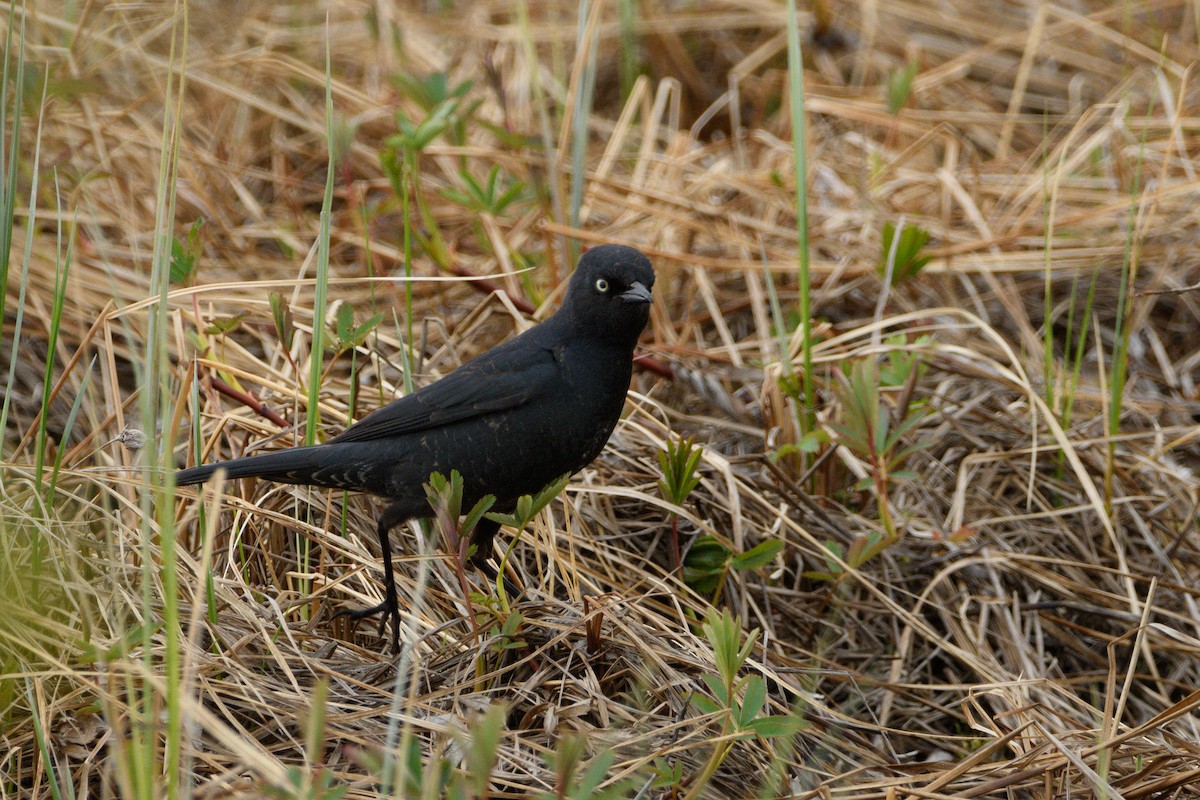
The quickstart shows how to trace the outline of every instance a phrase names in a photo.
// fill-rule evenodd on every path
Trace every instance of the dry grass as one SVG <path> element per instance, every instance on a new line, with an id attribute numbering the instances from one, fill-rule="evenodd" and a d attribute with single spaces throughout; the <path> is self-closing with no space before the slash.
<path id="1" fill-rule="evenodd" d="M 404 324 L 400 211 L 378 161 L 397 112 L 417 120 L 424 112 L 390 78 L 444 71 L 480 104 L 461 144 L 439 138 L 421 158 L 420 189 L 446 246 L 443 264 L 422 253 L 413 292 L 424 382 L 528 324 L 508 297 L 475 291 L 452 273 L 485 275 L 543 312 L 556 306 L 567 240 L 631 242 L 653 256 L 659 275 L 646 352 L 675 371 L 675 380 L 639 373 L 625 418 L 604 455 L 523 535 L 510 563 L 525 588 L 516 649 L 496 632 L 507 613 L 463 596 L 452 568 L 414 528 L 396 565 L 415 657 L 406 696 L 393 700 L 397 663 L 369 626 L 352 632 L 331 614 L 381 597 L 372 500 L 246 481 L 229 485 L 201 528 L 191 493 L 174 507 L 179 528 L 187 791 L 205 797 L 257 794 L 288 782 L 288 768 L 325 769 L 356 798 L 376 796 L 373 759 L 389 742 L 389 718 L 411 726 L 426 758 L 464 759 L 463 733 L 492 702 L 507 706 L 490 788 L 494 798 L 556 789 L 544 759 L 569 732 L 582 734 L 586 753 L 613 752 L 612 776 L 645 779 L 652 758 L 683 765 L 681 796 L 744 797 L 782 766 L 782 797 L 1200 797 L 1200 552 L 1196 427 L 1200 357 L 1196 196 L 1200 99 L 1194 86 L 1200 9 L 1193 0 L 1053 5 L 901 2 L 837 4 L 832 34 L 806 44 L 814 304 L 821 340 L 814 351 L 823 425 L 846 416 L 839 364 L 903 350 L 921 355 L 916 381 L 883 392 L 887 409 L 926 411 L 906 440 L 926 445 L 904 464 L 920 477 L 889 486 L 900 538 L 857 566 L 828 556 L 882 530 L 879 495 L 850 488 L 874 467 L 849 447 L 837 447 L 811 477 L 762 457 L 797 436 L 794 404 L 784 393 L 765 270 L 770 270 L 785 310 L 795 306 L 796 224 L 781 4 L 704 2 L 646 5 L 637 31 L 646 73 L 620 101 L 616 7 L 599 19 L 598 79 L 580 224 L 572 226 L 555 199 L 569 196 L 570 130 L 560 111 L 575 95 L 575 6 L 539 3 L 526 31 L 509 3 L 466 3 L 451 11 L 346 1 L 330 7 L 334 107 L 349 144 L 338 172 L 331 241 L 332 299 L 387 318 L 359 353 L 361 394 L 351 409 L 349 357 L 337 361 L 321 389 L 322 422 L 335 431 L 398 391 Z M 171 18 L 158 6 L 84 4 L 69 21 L 47 7 L 28 17 L 29 63 L 52 77 L 40 135 L 42 179 L 3 472 L 6 592 L 0 631 L 0 797 L 50 797 L 50 770 L 85 796 L 128 795 L 132 685 L 158 686 L 166 653 L 161 629 L 142 647 L 138 626 L 161 624 L 160 543 L 133 470 L 141 454 L 115 440 L 138 421 L 136 394 L 150 299 L 149 271 Z M 290 421 L 303 419 L 307 337 L 287 357 L 274 331 L 267 292 L 283 293 L 302 332 L 311 329 L 315 243 L 325 170 L 323 5 L 198 3 L 191 13 L 175 220 L 206 219 L 198 284 L 170 296 L 176 418 L 159 420 L 182 444 L 197 413 L 206 460 L 295 435 L 214 390 L 211 377 L 239 385 Z M 739 552 L 771 538 L 787 545 L 771 566 L 728 576 L 718 601 L 763 636 L 746 669 L 766 678 L 772 714 L 795 709 L 809 722 L 789 748 L 780 739 L 735 741 L 708 782 L 691 783 L 718 747 L 722 724 L 690 703 L 715 663 L 697 624 L 710 603 L 673 576 L 668 514 L 674 511 L 686 538 L 706 533 Z M 54 286 L 56 217 L 77 222 L 50 427 L 59 430 L 95 358 L 51 511 L 38 506 L 33 435 Z M 926 271 L 886 292 L 877 273 L 883 222 L 903 218 L 931 233 Z M 498 165 L 539 194 L 495 217 L 469 212 L 440 193 Z M 660 498 L 657 453 L 671 436 L 692 433 L 704 446 L 701 485 L 681 509 Z M 1114 436 L 1105 422 L 1119 322 L 1128 328 L 1129 379 Z M 324 743 L 315 757 L 304 745 L 314 685 L 329 685 Z M 885 85 L 910 60 L 919 66 L 906 108 L 888 114 Z M 31 537 L 41 541 L 40 584 L 15 573 Z M 8 286 L 4 372 L 17 308 L 17 266 Z M 1066 337 L 1083 336 L 1080 374 L 1072 378 Z M 193 335 L 246 310 L 234 333 Z M 557 152 L 541 149 L 540 97 Z M 14 259 L 19 263 L 29 215 L 19 211 Z M 39 724 L 50 736 L 49 766 L 35 744 Z M 1048 324 L 1056 363 L 1043 364 Z"/>

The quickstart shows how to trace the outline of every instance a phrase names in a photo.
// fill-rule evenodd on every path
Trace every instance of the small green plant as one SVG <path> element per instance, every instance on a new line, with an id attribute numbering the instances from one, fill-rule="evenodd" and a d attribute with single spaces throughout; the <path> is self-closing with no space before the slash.
<path id="1" fill-rule="evenodd" d="M 910 342 L 904 333 L 898 333 L 886 338 L 885 343 L 889 348 L 881 359 L 880 368 L 880 385 L 887 387 L 896 387 L 905 386 L 918 379 L 925 372 L 925 366 L 918 352 L 914 352 L 914 348 L 924 347 L 932 341 L 930 336 L 923 335 Z"/>
<path id="2" fill-rule="evenodd" d="M 66 306 L 66 296 L 71 264 L 74 260 L 75 224 L 70 225 L 64 253 L 63 246 L 63 226 L 61 220 L 58 224 L 58 240 L 56 248 L 56 261 L 54 293 L 50 312 L 43 377 L 40 412 L 38 418 L 35 451 L 36 464 L 35 475 L 39 491 L 45 499 L 53 493 L 53 485 L 48 490 L 45 484 L 44 463 L 47 454 L 48 428 L 50 417 L 50 403 L 53 396 L 54 377 L 61 324 Z"/>
<path id="3" fill-rule="evenodd" d="M 355 324 L 353 308 L 348 304 L 341 304 L 337 310 L 333 332 L 333 338 L 326 346 L 337 356 L 357 348 L 363 345 L 370 333 L 383 321 L 384 315 L 379 312 L 360 324 Z"/>
<path id="4" fill-rule="evenodd" d="M 765 264 L 763 270 L 766 284 L 780 363 L 783 368 L 778 379 L 778 385 L 782 394 L 791 399 L 794 412 L 796 442 L 787 444 L 774 454 L 775 459 L 787 458 L 796 460 L 798 467 L 803 468 L 820 447 L 815 418 L 816 388 L 812 379 L 810 306 L 807 286 L 809 282 L 805 268 L 801 272 L 801 301 L 800 306 L 784 315 L 771 271 Z M 797 329 L 803 332 L 800 370 L 792 363 L 791 346 L 792 331 Z M 802 256 L 802 265 L 807 262 L 807 256 Z M 801 254 L 807 253 L 806 247 L 801 247 Z M 801 208 L 804 202 L 802 192 L 800 198 Z M 797 158 L 804 157 L 798 151 Z"/>
<path id="5" fill-rule="evenodd" d="M 609 772 L 614 759 L 614 751 L 608 748 L 603 749 L 589 761 L 586 760 L 587 747 L 585 738 L 578 734 L 569 734 L 560 738 L 555 750 L 546 754 L 545 760 L 548 767 L 556 776 L 554 792 L 542 792 L 535 796 L 541 800 L 614 800 L 628 796 L 630 791 L 639 783 L 638 778 L 626 778 L 601 787 Z"/>
<path id="6" fill-rule="evenodd" d="M 897 285 L 918 275 L 930 260 L 930 256 L 922 255 L 922 251 L 929 239 L 929 233 L 920 227 L 906 224 L 901 227 L 898 237 L 895 223 L 888 221 L 883 224 L 881 256 L 877 269 L 880 275 L 885 278 L 890 274 L 891 285 Z"/>
<path id="7" fill-rule="evenodd" d="M 905 445 L 905 437 L 924 421 L 926 414 L 923 409 L 906 406 L 898 422 L 893 423 L 891 411 L 881 397 L 879 365 L 873 357 L 854 361 L 843 383 L 838 384 L 837 393 L 843 411 L 841 421 L 830 425 L 840 444 L 866 462 L 870 474 L 856 483 L 853 488 L 861 490 L 874 486 L 877 493 L 881 519 L 888 544 L 899 537 L 889 502 L 890 487 L 895 481 L 913 479 L 916 474 L 901 467 L 910 456 L 932 444 L 930 440 Z"/>
<path id="8" fill-rule="evenodd" d="M 473 719 L 469 727 L 469 731 L 458 734 L 459 743 L 465 752 L 467 770 L 464 777 L 467 791 L 465 795 L 452 794 L 449 796 L 460 796 L 477 798 L 486 798 L 490 796 L 490 781 L 497 759 L 501 735 L 503 734 L 507 709 L 503 703 L 493 703 L 482 714 Z"/>
<path id="9" fill-rule="evenodd" d="M 636 78 L 646 70 L 641 55 L 637 36 L 636 23 L 639 12 L 639 4 L 634 0 L 621 0 L 618 5 L 619 35 L 619 74 L 620 94 L 622 105 L 630 97 Z"/>
<path id="10" fill-rule="evenodd" d="M 358 360 L 358 350 L 366 341 L 368 336 L 377 328 L 384 318 L 383 313 L 376 313 L 360 324 L 356 324 L 353 308 L 347 303 L 342 303 L 337 310 L 331 339 L 326 346 L 332 354 L 325 375 L 329 374 L 339 357 L 349 352 L 351 360 L 350 371 L 350 388 L 349 407 L 352 413 L 357 409 L 359 394 L 360 378 Z"/>
<path id="11" fill-rule="evenodd" d="M 392 82 L 401 93 L 418 104 L 427 115 L 424 123 L 414 126 L 400 118 L 401 134 L 409 133 L 420 134 L 415 140 L 420 142 L 416 149 L 422 149 L 437 136 L 447 131 L 452 142 L 458 146 L 466 142 L 466 124 L 482 101 L 476 101 L 464 106 L 465 99 L 474 85 L 471 80 L 452 85 L 448 73 L 436 72 L 424 76 L 400 73 L 393 76 Z"/>
<path id="12" fill-rule="evenodd" d="M 882 532 L 875 531 L 862 536 L 856 537 L 847 551 L 839 542 L 828 540 L 822 545 L 826 550 L 824 570 L 804 571 L 804 577 L 817 581 L 835 583 L 845 575 L 844 563 L 853 569 L 857 569 L 886 549 L 891 543 Z"/>
<path id="13" fill-rule="evenodd" d="M 230 317 L 221 317 L 215 318 L 202 330 L 206 335 L 215 336 L 222 336 L 234 332 L 240 327 L 242 322 L 251 313 L 248 311 L 242 311 Z"/>
<path id="14" fill-rule="evenodd" d="M 1047 404 L 1058 417 L 1063 428 L 1069 428 L 1072 423 L 1075 397 L 1090 337 L 1089 329 L 1092 317 L 1100 267 L 1098 262 L 1093 270 L 1085 292 L 1080 290 L 1079 274 L 1074 275 L 1067 301 L 1066 317 L 1061 322 L 1063 340 L 1061 344 L 1061 367 L 1055 343 L 1055 326 L 1053 318 L 1053 300 L 1049 280 L 1046 288 L 1043 361 Z"/>
<path id="15" fill-rule="evenodd" d="M 270 292 L 269 297 L 275 329 L 285 355 L 295 371 L 299 372 L 299 367 L 294 360 L 291 352 L 294 344 L 296 331 L 293 314 L 287 300 L 280 293 Z"/>
<path id="16" fill-rule="evenodd" d="M 410 798 L 421 797 L 453 797 L 447 790 L 452 781 L 461 779 L 446 756 L 433 755 L 426 759 L 424 749 L 429 744 L 409 729 L 402 734 L 393 751 L 383 751 L 373 748 L 365 748 L 348 751 L 351 761 L 369 775 L 381 776 L 381 788 L 378 796 Z"/>
<path id="17" fill-rule="evenodd" d="M 381 157 L 382 165 L 396 196 L 406 203 L 409 191 L 418 186 L 419 157 L 432 142 L 445 134 L 457 145 L 465 142 L 466 121 L 474 112 L 480 101 L 468 104 L 465 99 L 473 84 L 469 81 L 450 87 L 446 74 L 436 73 L 423 79 L 405 75 L 396 76 L 395 81 L 404 93 L 417 102 L 426 114 L 421 120 L 413 121 L 399 111 L 396 116 L 397 133 L 387 138 Z M 414 191 L 418 211 L 428 235 L 424 242 L 428 251 L 444 267 L 448 254 L 420 192 Z"/>
<path id="18" fill-rule="evenodd" d="M 398 133 L 389 136 L 380 155 L 381 165 L 400 204 L 404 227 L 403 231 L 405 314 L 406 366 L 411 367 L 414 360 L 413 338 L 412 267 L 414 234 L 429 257 L 443 270 L 450 265 L 450 249 L 444 240 L 420 189 L 420 155 L 429 144 L 449 130 L 456 142 L 461 144 L 465 136 L 464 120 L 476 107 L 464 108 L 465 98 L 472 85 L 469 81 L 451 87 L 445 73 L 436 73 L 423 79 L 401 74 L 395 77 L 396 85 L 408 96 L 416 101 L 427 114 L 421 121 L 413 122 L 398 111 L 396 117 Z M 414 226 L 410 212 L 410 194 L 415 201 L 419 224 Z M 405 389 L 411 391 L 411 368 L 405 369 Z"/>
<path id="19" fill-rule="evenodd" d="M 910 60 L 906 65 L 893 71 L 888 77 L 886 91 L 887 110 L 889 115 L 895 116 L 907 103 L 911 95 L 912 84 L 917 74 L 919 67 L 917 60 Z"/>
<path id="20" fill-rule="evenodd" d="M 464 516 L 462 507 L 464 490 L 462 476 L 457 470 L 452 470 L 449 479 L 439 472 L 433 472 L 424 487 L 429 504 L 433 510 L 435 526 L 441 536 L 447 551 L 456 555 L 456 565 L 461 576 L 466 559 L 470 556 L 470 534 L 496 499 L 491 495 L 483 496 Z"/>
<path id="21" fill-rule="evenodd" d="M 663 477 L 659 479 L 658 484 L 662 496 L 669 502 L 680 507 L 699 483 L 698 467 L 704 450 L 694 444 L 692 437 L 677 440 L 667 439 L 666 448 L 658 452 L 658 458 Z M 678 531 L 678 514 L 672 511 L 669 515 L 676 570 L 682 569 L 682 562 Z"/>
<path id="22" fill-rule="evenodd" d="M 797 457 L 803 462 L 818 453 L 829 440 L 829 435 L 824 429 L 814 428 L 800 435 L 797 441 L 782 444 L 768 455 L 773 464 L 782 460 Z M 783 373 L 777 381 L 783 395 L 791 399 L 797 408 L 802 408 L 804 401 L 804 391 L 800 376 L 795 373 Z"/>
<path id="23" fill-rule="evenodd" d="M 528 645 L 526 641 L 520 637 L 520 630 L 524 619 L 520 612 L 512 610 L 495 626 L 489 632 L 494 641 L 491 647 L 493 653 L 499 655 L 512 650 L 526 649 Z"/>
<path id="24" fill-rule="evenodd" d="M 379 750 L 355 750 L 350 756 L 366 773 L 386 776 L 380 797 L 478 799 L 493 797 L 490 785 L 508 710 L 504 704 L 496 702 L 470 719 L 465 731 L 455 727 L 447 737 L 430 740 L 407 731 L 397 744 L 398 758 L 390 764 L 386 763 Z"/>
<path id="25" fill-rule="evenodd" d="M 502 559 L 497 580 L 497 592 L 502 599 L 506 594 L 503 578 L 504 568 L 508 558 L 519 539 L 519 533 L 564 489 L 571 475 L 565 474 L 533 495 L 525 495 L 519 498 L 512 513 L 488 512 L 495 502 L 494 495 L 484 495 L 469 511 L 463 512 L 463 478 L 457 470 L 452 470 L 449 479 L 435 471 L 425 485 L 426 498 L 434 512 L 434 524 L 444 543 L 446 550 L 455 555 L 455 565 L 465 596 L 469 596 L 466 588 L 464 567 L 468 558 L 472 556 L 471 534 L 482 519 L 486 518 L 494 522 L 514 528 L 518 535 L 513 537 Z"/>
<path id="26" fill-rule="evenodd" d="M 476 240 L 485 245 L 493 241 L 481 218 L 486 217 L 494 219 L 502 217 L 510 207 L 524 203 L 531 195 L 524 183 L 516 180 L 503 179 L 499 165 L 493 165 L 484 181 L 480 181 L 465 168 L 460 169 L 459 176 L 464 185 L 463 189 L 450 187 L 441 190 L 440 195 L 472 212 L 473 226 Z"/>
<path id="27" fill-rule="evenodd" d="M 288 767 L 286 785 L 267 788 L 268 793 L 283 800 L 339 800 L 347 794 L 350 787 L 338 784 L 334 774 L 319 763 L 325 746 L 325 723 L 328 695 L 328 681 L 322 678 L 314 688 L 305 727 L 305 767 L 295 765 Z"/>
<path id="28" fill-rule="evenodd" d="M 693 694 L 690 702 L 702 713 L 718 717 L 721 721 L 720 735 L 701 772 L 692 783 L 696 787 L 705 787 L 738 739 L 752 737 L 763 739 L 790 737 L 805 726 L 804 721 L 796 714 L 762 716 L 767 700 L 766 683 L 761 675 L 755 674 L 743 677 L 738 675 L 757 643 L 759 631 L 754 629 L 742 640 L 741 626 L 727 609 L 719 611 L 711 607 L 701 629 L 713 649 L 716 673 L 701 676 L 711 695 Z"/>
<path id="29" fill-rule="evenodd" d="M 427 500 L 434 513 L 433 524 L 443 543 L 443 549 L 452 555 L 453 565 L 462 598 L 470 605 L 473 600 L 466 578 L 466 564 L 473 552 L 471 535 L 486 511 L 495 503 L 495 497 L 489 494 L 478 500 L 464 516 L 463 509 L 463 498 L 464 488 L 462 476 L 457 470 L 452 470 L 449 479 L 437 471 L 431 473 L 429 481 L 424 486 Z M 472 635 L 477 638 L 481 630 L 472 612 Z"/>
<path id="30" fill-rule="evenodd" d="M 774 560 L 785 544 L 777 539 L 767 540 L 744 552 L 736 554 L 717 539 L 707 535 L 702 535 L 696 539 L 689 551 L 683 567 L 684 582 L 696 591 L 706 594 L 713 593 L 712 601 L 717 603 L 724 582 L 731 570 L 748 571 L 764 566 Z"/>
<path id="31" fill-rule="evenodd" d="M 510 514 L 495 512 L 487 513 L 487 518 L 494 521 L 520 530 L 530 523 L 551 501 L 561 493 L 569 481 L 571 474 L 564 474 L 534 495 L 524 495 L 518 499 L 514 512 Z"/>
<path id="32" fill-rule="evenodd" d="M 203 247 L 201 234 L 207 221 L 202 217 L 196 219 L 189 227 L 185 238 L 173 238 L 171 245 L 171 254 L 169 270 L 171 285 L 191 285 L 198 269 L 199 257 Z"/>
<path id="33" fill-rule="evenodd" d="M 814 379 L 813 357 L 814 337 L 813 332 L 812 279 L 810 261 L 810 238 L 807 195 L 809 180 L 804 81 L 804 63 L 797 6 L 794 0 L 786 3 L 786 26 L 788 77 L 788 106 L 792 141 L 794 180 L 796 201 L 797 253 L 797 280 L 800 340 L 799 399 L 794 405 L 797 425 L 797 438 L 802 441 L 816 428 L 816 383 Z M 782 319 L 778 296 L 769 267 L 764 262 L 763 267 L 774 321 L 778 328 Z M 780 356 L 788 374 L 795 374 L 790 351 L 780 336 Z"/>
<path id="34" fill-rule="evenodd" d="M 528 195 L 525 185 L 519 181 L 502 181 L 500 167 L 494 164 L 482 183 L 466 170 L 461 170 L 459 175 L 465 185 L 465 189 L 447 188 L 441 190 L 440 194 L 447 199 L 475 213 L 485 213 L 499 217 L 512 204 L 526 199 Z"/>
<path id="35" fill-rule="evenodd" d="M 651 786 L 657 789 L 669 789 L 680 786 L 683 780 L 684 763 L 680 761 L 673 761 L 664 757 L 657 757 L 653 760 L 651 768 L 653 776 Z"/>

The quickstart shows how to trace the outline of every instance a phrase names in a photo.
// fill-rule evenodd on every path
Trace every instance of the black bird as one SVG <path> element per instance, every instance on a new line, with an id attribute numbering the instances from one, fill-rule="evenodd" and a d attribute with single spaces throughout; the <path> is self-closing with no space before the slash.
<path id="1" fill-rule="evenodd" d="M 321 445 L 294 448 L 178 471 L 176 485 L 203 483 L 222 468 L 230 478 L 256 477 L 278 482 L 367 492 L 390 499 L 377 525 L 384 566 L 385 600 L 378 606 L 351 614 L 355 619 L 382 612 L 391 622 L 393 648 L 398 651 L 399 616 L 389 537 L 389 529 L 410 519 L 432 515 L 423 486 L 435 470 L 447 476 L 455 469 L 463 476 L 463 508 L 470 508 L 485 494 L 495 495 L 494 510 L 511 514 L 520 496 L 535 493 L 565 473 L 574 473 L 591 463 L 604 447 L 619 418 L 631 378 L 633 349 L 648 321 L 654 275 L 650 261 L 634 247 L 605 244 L 586 251 L 571 277 L 562 307 L 549 319 L 471 360 L 447 376 L 372 413 Z M 484 518 L 472 532 L 473 562 L 492 577 L 497 573 L 487 563 L 499 524 Z"/>

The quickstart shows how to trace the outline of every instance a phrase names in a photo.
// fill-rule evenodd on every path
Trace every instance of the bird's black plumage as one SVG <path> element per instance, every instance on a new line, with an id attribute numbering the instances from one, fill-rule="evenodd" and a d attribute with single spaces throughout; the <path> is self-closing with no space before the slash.
<path id="1" fill-rule="evenodd" d="M 649 260 L 635 248 L 605 244 L 585 252 L 571 278 L 563 304 L 553 316 L 520 335 L 476 357 L 447 376 L 372 413 L 327 442 L 180 470 L 176 475 L 176 485 L 203 483 L 223 468 L 231 478 L 257 477 L 279 482 L 369 492 L 391 500 L 377 524 L 384 560 L 386 600 L 358 615 L 383 612 L 391 619 L 393 647 L 398 647 L 398 608 L 388 535 L 392 527 L 411 518 L 431 515 L 423 487 L 432 472 L 462 474 L 466 509 L 488 493 L 496 497 L 495 511 L 511 511 L 518 497 L 536 492 L 558 477 L 581 470 L 601 452 L 619 418 L 631 377 L 633 349 L 648 320 L 654 274 Z M 498 524 L 484 520 L 473 533 L 474 561 L 484 569 Z"/>

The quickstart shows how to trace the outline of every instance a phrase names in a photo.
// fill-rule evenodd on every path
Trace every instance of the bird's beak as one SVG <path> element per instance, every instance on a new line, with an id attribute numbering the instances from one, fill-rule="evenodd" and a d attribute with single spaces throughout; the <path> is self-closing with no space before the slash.
<path id="1" fill-rule="evenodd" d="M 652 299 L 650 290 L 640 282 L 635 281 L 631 284 L 630 288 L 619 296 L 623 301 L 630 303 L 650 303 Z"/>

